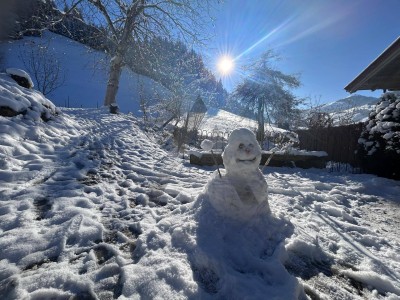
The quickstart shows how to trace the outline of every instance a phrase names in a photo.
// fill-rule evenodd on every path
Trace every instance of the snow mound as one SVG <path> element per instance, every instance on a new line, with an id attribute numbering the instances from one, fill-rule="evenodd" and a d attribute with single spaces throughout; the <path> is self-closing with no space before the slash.
<path id="1" fill-rule="evenodd" d="M 17 76 L 25 79 L 30 87 L 33 88 L 34 86 L 34 84 L 29 74 L 25 71 L 20 69 L 14 68 L 7 68 L 6 71 L 7 74 Z"/>
<path id="2" fill-rule="evenodd" d="M 23 114 L 26 118 L 37 121 L 38 119 L 49 120 L 58 112 L 54 104 L 49 100 L 43 96 L 40 92 L 22 87 L 5 74 L 0 74 L 0 108 L 7 108 L 13 112 L 11 115 Z"/>

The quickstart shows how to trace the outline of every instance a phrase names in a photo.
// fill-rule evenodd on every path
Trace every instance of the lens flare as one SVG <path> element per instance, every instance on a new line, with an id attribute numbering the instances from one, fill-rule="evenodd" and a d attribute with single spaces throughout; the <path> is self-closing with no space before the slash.
<path id="1" fill-rule="evenodd" d="M 219 57 L 219 59 L 217 65 L 218 71 L 222 74 L 220 75 L 226 76 L 232 73 L 232 72 L 234 68 L 234 61 L 230 56 L 226 55 Z"/>

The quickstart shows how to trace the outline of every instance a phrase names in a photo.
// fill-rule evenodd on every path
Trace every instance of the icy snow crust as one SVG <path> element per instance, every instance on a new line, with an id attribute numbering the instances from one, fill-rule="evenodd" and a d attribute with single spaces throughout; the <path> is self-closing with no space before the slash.
<path id="1" fill-rule="evenodd" d="M 329 173 L 324 170 L 311 170 L 268 168 L 261 174 L 268 183 L 268 200 L 272 214 L 268 217 L 263 213 L 246 220 L 225 217 L 212 204 L 209 182 L 215 179 L 214 169 L 193 166 L 160 148 L 156 134 L 144 129 L 134 116 L 127 114 L 113 115 L 102 109 L 63 109 L 61 114 L 45 123 L 33 113 L 10 118 L 0 117 L 0 299 L 134 299 L 271 299 L 296 299 L 297 295 L 323 299 L 399 299 L 400 292 L 399 182 L 368 175 Z M 16 90 L 8 83 L 0 80 L 0 88 L 10 93 L 42 102 L 41 94 L 25 89 Z"/>

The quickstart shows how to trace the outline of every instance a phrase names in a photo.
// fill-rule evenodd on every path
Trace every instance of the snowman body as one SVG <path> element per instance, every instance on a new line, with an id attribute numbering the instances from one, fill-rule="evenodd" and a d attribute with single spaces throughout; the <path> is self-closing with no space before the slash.
<path id="1" fill-rule="evenodd" d="M 210 201 L 214 207 L 220 214 L 227 215 L 236 219 L 250 219 L 256 215 L 261 214 L 271 214 L 268 201 L 268 186 L 263 175 L 259 169 L 259 165 L 261 160 L 261 149 L 257 141 L 253 132 L 245 128 L 234 129 L 228 140 L 228 144 L 225 148 L 222 156 L 225 169 L 225 173 L 221 178 L 215 175 L 208 184 L 207 189 Z"/>

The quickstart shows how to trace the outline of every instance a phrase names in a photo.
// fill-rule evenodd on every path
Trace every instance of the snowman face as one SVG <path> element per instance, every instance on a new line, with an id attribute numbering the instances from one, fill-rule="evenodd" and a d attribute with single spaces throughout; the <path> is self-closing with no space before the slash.
<path id="1" fill-rule="evenodd" d="M 223 160 L 227 173 L 237 173 L 249 171 L 257 169 L 260 163 L 261 159 L 261 149 L 257 141 L 253 132 L 245 128 L 241 128 L 233 131 L 229 137 L 228 144 L 225 149 L 223 155 Z"/>

